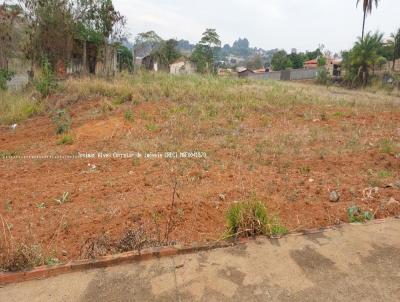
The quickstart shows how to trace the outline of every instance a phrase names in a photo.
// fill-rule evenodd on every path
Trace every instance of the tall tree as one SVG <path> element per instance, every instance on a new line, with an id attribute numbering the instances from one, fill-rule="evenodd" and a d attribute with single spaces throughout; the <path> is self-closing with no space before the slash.
<path id="1" fill-rule="evenodd" d="M 107 40 L 112 41 L 117 41 L 121 39 L 122 35 L 122 30 L 125 24 L 125 19 L 119 12 L 115 10 L 112 0 L 69 0 L 70 6 L 73 16 L 74 22 L 73 31 L 75 37 L 82 41 L 84 72 L 87 72 L 87 61 L 86 63 L 87 55 L 87 42 L 95 43 L 95 44 L 100 45 L 105 44 Z"/>
<path id="2" fill-rule="evenodd" d="M 125 19 L 114 7 L 112 0 L 68 0 L 75 24 L 75 33 L 77 37 L 83 40 L 99 44 L 104 43 L 106 39 L 115 39 L 120 38 L 119 36 L 125 23 Z"/>
<path id="3" fill-rule="evenodd" d="M 215 29 L 206 29 L 206 31 L 204 32 L 200 41 L 200 44 L 207 45 L 211 48 L 216 47 L 220 47 L 221 45 L 221 43 L 220 38 Z"/>
<path id="4" fill-rule="evenodd" d="M 214 63 L 217 52 L 220 50 L 221 44 L 220 38 L 215 29 L 206 29 L 206 31 L 204 32 L 200 41 L 196 46 L 191 56 L 191 60 L 196 63 L 199 72 L 211 72 L 215 71 L 214 68 Z"/>
<path id="5" fill-rule="evenodd" d="M 173 39 L 169 39 L 169 40 L 163 42 L 159 51 L 161 58 L 162 62 L 163 62 L 167 65 L 171 64 L 178 59 L 181 55 L 179 51 L 177 49 L 178 44 L 177 40 Z"/>
<path id="6" fill-rule="evenodd" d="M 29 28 L 28 33 L 29 37 L 25 49 L 27 56 L 33 63 L 41 63 L 44 59 L 48 60 L 53 68 L 58 60 L 62 60 L 66 61 L 71 48 L 71 38 L 73 34 L 73 28 L 74 22 L 71 13 L 68 0 L 46 0 L 42 1 L 30 0 L 21 0 L 21 1 Z"/>
<path id="7" fill-rule="evenodd" d="M 285 50 L 280 50 L 274 54 L 271 61 L 271 65 L 274 71 L 277 71 L 284 70 L 287 68 L 292 67 L 292 63 Z"/>
<path id="8" fill-rule="evenodd" d="M 304 64 L 304 63 L 308 58 L 305 54 L 301 52 L 299 53 L 292 52 L 292 53 L 288 55 L 289 58 L 292 63 L 292 67 L 295 69 L 303 68 Z"/>
<path id="9" fill-rule="evenodd" d="M 132 71 L 133 67 L 133 56 L 131 50 L 125 46 L 121 44 L 119 44 L 117 48 L 118 61 L 119 65 L 119 70 L 121 71 L 125 69 L 125 70 Z"/>
<path id="10" fill-rule="evenodd" d="M 247 61 L 246 66 L 248 69 L 252 69 L 252 70 L 256 69 L 260 69 L 263 68 L 263 64 L 262 59 L 260 55 L 257 55 L 251 59 Z"/>
<path id="11" fill-rule="evenodd" d="M 163 40 L 155 31 L 150 31 L 146 32 L 140 33 L 136 36 L 134 44 L 134 50 L 135 56 L 145 56 L 150 54 L 160 48 L 161 44 L 162 44 Z"/>
<path id="12" fill-rule="evenodd" d="M 390 43 L 393 44 L 393 65 L 392 69 L 394 72 L 395 68 L 396 59 L 400 58 L 400 27 L 397 31 L 397 32 L 391 34 L 391 36 L 393 39 L 394 40 Z"/>
<path id="13" fill-rule="evenodd" d="M 362 35 L 362 39 L 364 38 L 365 28 L 366 18 L 368 13 L 372 13 L 372 11 L 373 5 L 374 3 L 376 8 L 378 5 L 379 0 L 361 0 L 357 0 L 357 7 L 361 1 L 362 1 L 363 5 L 363 11 L 364 13 L 363 18 Z"/>
<path id="14" fill-rule="evenodd" d="M 15 25 L 20 15 L 20 10 L 18 6 L 14 5 L 9 5 L 5 3 L 0 5 L 0 70 L 8 70 L 8 60 L 13 53 L 17 52 L 16 46 L 17 42 L 17 34 L 15 29 Z"/>
<path id="15" fill-rule="evenodd" d="M 53 68 L 56 61 L 61 60 L 67 60 L 70 52 L 72 38 L 78 38 L 84 42 L 88 41 L 100 44 L 105 43 L 113 37 L 119 24 L 124 25 L 124 18 L 115 10 L 111 0 L 19 0 L 25 14 L 27 22 L 29 26 L 29 39 L 26 49 L 27 56 L 34 62 L 39 62 L 45 57 L 49 60 Z"/>

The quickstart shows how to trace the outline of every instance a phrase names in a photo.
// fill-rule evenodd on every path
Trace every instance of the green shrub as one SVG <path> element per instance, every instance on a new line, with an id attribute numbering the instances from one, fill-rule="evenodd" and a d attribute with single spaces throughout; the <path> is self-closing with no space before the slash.
<path id="1" fill-rule="evenodd" d="M 150 124 L 146 124 L 145 127 L 148 131 L 153 132 L 157 131 L 159 130 L 159 126 L 158 125 L 153 123 L 148 123 Z"/>
<path id="2" fill-rule="evenodd" d="M 56 133 L 58 134 L 62 134 L 69 131 L 72 123 L 72 120 L 69 114 L 66 110 L 62 109 L 56 111 L 53 117 L 53 121 L 56 127 Z"/>
<path id="3" fill-rule="evenodd" d="M 380 144 L 380 149 L 381 153 L 390 154 L 392 155 L 396 153 L 396 145 L 394 141 L 390 139 L 384 139 L 379 142 Z"/>
<path id="4" fill-rule="evenodd" d="M 362 211 L 359 207 L 355 205 L 349 208 L 348 208 L 347 212 L 350 224 L 351 223 L 363 223 L 374 219 L 374 216 L 371 212 L 367 211 Z"/>
<path id="5" fill-rule="evenodd" d="M 134 122 L 134 112 L 133 114 L 132 110 L 128 109 L 130 110 L 128 110 L 124 113 L 124 117 L 126 121 L 130 122 Z"/>
<path id="6" fill-rule="evenodd" d="M 72 136 L 70 135 L 65 135 L 59 140 L 58 144 L 61 145 L 72 145 L 74 141 Z"/>
<path id="7" fill-rule="evenodd" d="M 114 98 L 113 103 L 115 105 L 119 105 L 123 104 L 127 102 L 131 102 L 132 100 L 132 94 L 130 93 L 126 93 L 122 92 L 121 94 Z"/>
<path id="8" fill-rule="evenodd" d="M 319 84 L 324 85 L 329 85 L 331 82 L 331 77 L 328 71 L 324 66 L 322 69 L 321 67 L 317 74 L 316 82 Z"/>
<path id="9" fill-rule="evenodd" d="M 38 92 L 43 96 L 41 97 L 46 97 L 52 93 L 57 88 L 57 84 L 50 64 L 47 59 L 44 59 L 42 65 L 42 71 L 41 75 L 36 83 L 36 88 Z"/>
<path id="10" fill-rule="evenodd" d="M 1 69 L 0 70 L 0 90 L 6 90 L 7 88 L 7 81 L 11 80 L 11 79 L 14 74 L 14 73 L 7 70 Z"/>
<path id="11" fill-rule="evenodd" d="M 285 227 L 281 226 L 278 218 L 269 218 L 265 205 L 259 201 L 255 200 L 253 201 L 246 201 L 237 203 L 231 206 L 226 215 L 228 231 L 229 236 L 244 237 L 263 235 L 268 235 L 270 236 L 286 234 L 287 230 Z"/>

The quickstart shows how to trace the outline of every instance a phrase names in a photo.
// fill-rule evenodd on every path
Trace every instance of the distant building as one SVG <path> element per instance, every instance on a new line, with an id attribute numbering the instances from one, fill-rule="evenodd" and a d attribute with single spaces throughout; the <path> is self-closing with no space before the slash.
<path id="1" fill-rule="evenodd" d="M 155 57 L 151 55 L 146 55 L 148 56 L 143 57 L 141 61 L 141 65 L 147 70 L 153 71 L 157 72 L 159 69 L 159 65 L 157 59 L 153 58 Z"/>
<path id="2" fill-rule="evenodd" d="M 238 77 L 241 78 L 248 78 L 255 74 L 255 72 L 251 70 L 246 68 L 247 69 L 243 69 L 240 71 L 238 71 Z"/>
<path id="3" fill-rule="evenodd" d="M 261 74 L 266 72 L 268 71 L 264 68 L 260 68 L 262 69 L 253 70 L 253 72 L 257 74 Z"/>
<path id="4" fill-rule="evenodd" d="M 326 64 L 325 66 L 329 73 L 332 75 L 337 77 L 341 75 L 341 67 L 342 61 L 343 60 L 339 59 L 326 58 Z M 318 59 L 315 59 L 304 62 L 304 68 L 307 69 L 315 69 L 319 68 L 318 63 Z"/>
<path id="5" fill-rule="evenodd" d="M 341 75 L 341 70 L 342 60 L 340 59 L 330 59 L 326 61 L 328 62 L 327 63 L 326 68 L 327 68 L 329 73 L 333 76 L 336 77 L 340 77 Z"/>
<path id="6" fill-rule="evenodd" d="M 242 72 L 246 70 L 248 70 L 247 67 L 240 66 L 236 68 L 236 70 L 238 73 Z"/>
<path id="7" fill-rule="evenodd" d="M 304 62 L 304 68 L 307 69 L 313 69 L 318 68 L 318 61 L 317 59 L 314 59 Z"/>
<path id="8" fill-rule="evenodd" d="M 140 65 L 138 66 L 142 65 L 142 63 L 143 57 L 135 57 L 134 62 L 134 64 L 135 66 Z"/>
<path id="9" fill-rule="evenodd" d="M 77 74 L 89 73 L 104 76 L 114 76 L 118 71 L 117 53 L 116 48 L 114 45 L 107 44 L 100 46 L 94 43 L 77 39 L 73 39 L 69 62 L 66 67 L 62 59 L 58 60 L 56 67 L 56 72 L 58 76 Z"/>
<path id="10" fill-rule="evenodd" d="M 217 73 L 218 73 L 219 76 L 229 76 L 235 74 L 231 68 L 219 68 Z"/>
<path id="11" fill-rule="evenodd" d="M 194 74 L 196 71 L 196 67 L 195 63 L 191 62 L 189 59 L 185 58 L 182 58 L 169 65 L 170 71 L 170 73 L 173 74 L 177 75 L 180 74 Z"/>

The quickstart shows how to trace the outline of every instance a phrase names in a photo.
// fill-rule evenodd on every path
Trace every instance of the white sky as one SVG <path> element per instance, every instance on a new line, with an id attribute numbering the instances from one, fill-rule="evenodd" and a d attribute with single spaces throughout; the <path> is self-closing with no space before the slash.
<path id="1" fill-rule="evenodd" d="M 261 47 L 265 49 L 283 48 L 289 51 L 292 47 L 302 51 L 315 49 L 321 43 L 331 50 L 336 51 L 350 48 L 357 37 L 361 35 L 362 17 L 362 6 L 356 7 L 356 0 L 201 0 L 197 1 L 189 0 L 114 0 L 114 5 L 127 19 L 127 30 L 132 40 L 137 33 L 146 31 L 154 30 L 165 39 L 170 38 L 186 39 L 194 43 L 198 41 L 205 28 L 216 28 L 221 37 L 222 42 L 230 44 L 239 37 L 245 37 L 249 39 L 252 47 Z M 380 5 L 367 19 L 366 30 L 370 31 L 380 30 L 387 36 L 400 26 L 400 0 L 381 0 Z"/>

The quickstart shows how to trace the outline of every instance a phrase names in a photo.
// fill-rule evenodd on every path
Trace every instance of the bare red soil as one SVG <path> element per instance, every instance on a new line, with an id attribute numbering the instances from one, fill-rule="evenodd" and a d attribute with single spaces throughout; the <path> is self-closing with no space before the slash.
<path id="1" fill-rule="evenodd" d="M 400 204 L 392 201 L 400 201 L 400 189 L 393 184 L 400 179 L 400 161 L 395 154 L 382 153 L 377 146 L 378 140 L 399 135 L 390 129 L 374 129 L 383 120 L 400 125 L 400 112 L 383 112 L 378 115 L 373 112 L 334 119 L 309 121 L 304 119 L 303 112 L 310 109 L 299 106 L 287 115 L 278 112 L 270 121 L 272 128 L 263 129 L 259 118 L 248 116 L 241 125 L 243 141 L 236 148 L 224 147 L 206 138 L 199 144 L 198 149 L 207 152 L 209 159 L 172 160 L 160 159 L 145 160 L 119 159 L 78 159 L 40 160 L 24 159 L 0 160 L 0 212 L 6 222 L 14 239 L 39 243 L 54 250 L 62 261 L 79 258 L 86 240 L 105 233 L 116 240 L 130 228 L 142 227 L 156 233 L 157 223 L 163 232 L 171 209 L 174 181 L 178 181 L 174 212 L 174 226 L 170 239 L 182 243 L 218 240 L 225 230 L 225 212 L 233 202 L 245 199 L 254 194 L 265 202 L 270 212 L 279 216 L 282 222 L 290 231 L 333 225 L 348 221 L 346 212 L 348 207 L 355 204 L 374 213 L 379 218 L 400 214 Z M 133 124 L 125 121 L 122 107 L 110 114 L 91 115 L 99 105 L 99 100 L 80 102 L 72 106 L 74 145 L 58 145 L 59 136 L 55 135 L 54 126 L 49 116 L 44 114 L 23 123 L 14 131 L 5 127 L 0 130 L 0 151 L 16 152 L 20 155 L 66 155 L 81 152 L 113 152 L 136 151 L 129 142 L 137 140 L 153 139 L 166 134 L 162 127 L 155 131 L 147 131 L 144 126 L 146 122 L 139 116 L 141 111 L 163 120 L 161 113 L 172 105 L 167 102 L 145 103 L 135 107 L 136 118 Z M 261 137 L 268 136 L 269 131 L 286 133 L 288 129 L 297 129 L 296 137 L 307 125 L 329 129 L 331 137 L 337 137 L 337 141 L 326 143 L 328 148 L 343 146 L 347 142 L 341 141 L 343 120 L 349 125 L 356 125 L 375 130 L 365 134 L 365 138 L 371 139 L 371 146 L 349 152 L 327 152 L 326 156 L 316 156 L 311 150 L 316 150 L 325 143 L 317 140 L 300 149 L 300 154 L 288 149 L 277 155 L 262 155 L 251 164 L 241 148 L 256 149 Z M 390 170 L 390 175 L 373 185 L 368 177 L 369 170 L 372 174 Z M 329 190 L 336 190 L 342 195 L 338 203 L 329 202 Z M 70 193 L 70 201 L 60 205 L 55 202 L 65 191 Z M 378 191 L 370 193 L 364 189 L 379 186 Z M 203 124 L 199 131 L 207 132 L 210 128 Z M 325 112 L 332 117 L 335 110 Z M 366 146 L 367 140 L 360 143 Z"/>

